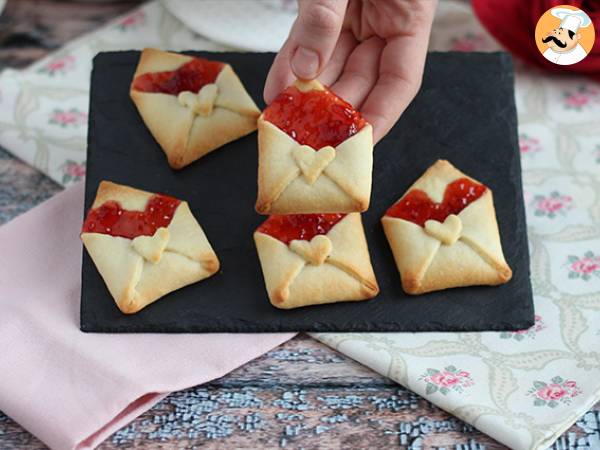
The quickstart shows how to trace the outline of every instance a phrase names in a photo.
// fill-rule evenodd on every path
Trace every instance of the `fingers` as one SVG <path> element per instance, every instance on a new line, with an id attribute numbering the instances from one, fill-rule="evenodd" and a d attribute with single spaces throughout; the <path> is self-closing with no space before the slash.
<path id="1" fill-rule="evenodd" d="M 278 93 L 292 82 L 294 78 L 309 79 L 317 78 L 329 61 L 331 57 L 339 37 L 348 0 L 300 0 L 298 16 L 292 27 L 289 37 L 275 59 L 267 78 L 264 92 L 265 102 L 270 103 Z"/>
<path id="2" fill-rule="evenodd" d="M 291 69 L 297 77 L 303 79 L 312 79 L 317 77 L 329 60 L 332 54 L 339 37 L 348 0 L 301 0 L 299 4 L 299 12 L 290 34 L 290 40 L 293 46 L 291 53 Z"/>
<path id="3" fill-rule="evenodd" d="M 289 53 L 285 50 L 288 46 L 285 43 L 281 51 L 277 54 L 270 70 L 267 76 L 263 95 L 266 103 L 270 104 L 277 95 L 294 81 L 296 77 L 291 71 Z M 339 77 L 344 68 L 347 59 L 358 43 L 350 31 L 343 31 L 340 35 L 332 55 L 329 61 L 318 78 L 322 83 L 328 86 L 334 83 Z"/>
<path id="4" fill-rule="evenodd" d="M 289 38 L 275 57 L 266 79 L 263 94 L 266 104 L 270 104 L 280 92 L 292 83 L 295 78 L 290 67 L 290 58 L 289 51 L 290 47 L 288 43 Z"/>
<path id="5" fill-rule="evenodd" d="M 423 8 L 412 26 L 406 28 L 404 32 L 388 40 L 386 45 L 382 52 L 380 61 L 378 81 L 363 104 L 361 111 L 364 117 L 373 125 L 374 133 L 374 142 L 378 142 L 391 128 L 415 96 L 420 89 L 433 17 L 435 10 L 436 2 L 423 3 Z"/>
<path id="6" fill-rule="evenodd" d="M 373 125 L 374 133 L 374 142 L 379 141 L 390 129 L 415 96 L 420 88 L 427 48 L 427 42 L 420 41 L 413 36 L 399 36 L 388 43 L 382 53 L 378 80 L 375 86 L 364 103 L 362 109 L 363 116 Z"/>
<path id="7" fill-rule="evenodd" d="M 329 86 L 336 82 L 343 70 L 349 56 L 358 44 L 358 42 L 350 31 L 346 30 L 341 33 L 335 48 L 329 62 L 318 77 L 320 82 Z"/>
<path id="8" fill-rule="evenodd" d="M 341 76 L 338 81 L 333 84 L 331 88 L 335 93 L 350 103 L 356 108 L 360 108 L 363 102 L 377 81 L 378 76 L 379 60 L 385 45 L 385 41 L 377 37 L 372 37 L 361 43 L 355 48 L 348 59 Z"/>

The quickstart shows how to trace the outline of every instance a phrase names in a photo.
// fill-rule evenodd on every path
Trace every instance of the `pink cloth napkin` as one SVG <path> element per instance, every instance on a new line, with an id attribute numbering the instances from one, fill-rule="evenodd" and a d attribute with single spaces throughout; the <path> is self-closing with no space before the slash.
<path id="1" fill-rule="evenodd" d="M 90 449 L 170 393 L 220 377 L 290 338 L 293 334 L 119 334 L 86 334 L 79 331 L 79 312 L 82 245 L 78 237 L 82 221 L 83 187 L 82 182 L 58 195 L 0 229 L 0 409 L 53 449 Z"/>

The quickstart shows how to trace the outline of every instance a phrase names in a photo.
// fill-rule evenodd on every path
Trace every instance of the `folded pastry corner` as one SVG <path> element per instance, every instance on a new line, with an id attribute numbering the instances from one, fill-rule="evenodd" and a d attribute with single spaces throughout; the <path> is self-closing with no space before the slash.
<path id="1" fill-rule="evenodd" d="M 362 212 L 369 208 L 373 159 L 372 127 L 353 107 L 325 87 L 318 80 L 304 81 L 297 80 L 294 84 L 285 89 L 264 111 L 258 120 L 259 155 L 257 211 L 261 214 L 288 214 L 350 212 Z"/>
<path id="2" fill-rule="evenodd" d="M 130 88 L 130 95 L 147 127 L 165 153 L 171 167 L 179 169 L 224 145 L 256 130 L 260 111 L 229 64 L 181 54 L 147 48 L 142 51 Z"/>
<path id="3" fill-rule="evenodd" d="M 84 221 L 81 236 L 84 245 L 120 310 L 125 314 L 135 313 L 168 293 L 211 276 L 219 270 L 219 261 L 202 229 L 192 214 L 187 203 L 165 195 L 154 194 L 103 180 L 99 186 L 95 200 Z"/>
<path id="4" fill-rule="evenodd" d="M 498 285 L 508 282 L 513 274 L 503 255 L 491 190 L 458 170 L 446 160 L 439 160 L 430 167 L 386 213 L 382 219 L 382 224 L 400 274 L 403 288 L 408 294 L 419 294 L 442 289 L 475 285 Z"/>
<path id="5" fill-rule="evenodd" d="M 380 291 L 372 268 L 360 214 L 311 214 L 276 216 L 271 216 L 253 233 L 268 295 L 273 306 L 284 309 L 289 309 L 310 305 L 348 301 L 366 300 L 375 297 Z"/>

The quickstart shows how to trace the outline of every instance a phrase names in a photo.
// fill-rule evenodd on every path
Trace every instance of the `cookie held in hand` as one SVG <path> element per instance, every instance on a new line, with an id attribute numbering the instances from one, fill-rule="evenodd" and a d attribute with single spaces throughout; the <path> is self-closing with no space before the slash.
<path id="1" fill-rule="evenodd" d="M 315 80 L 309 82 L 297 80 L 294 84 L 283 91 L 265 110 L 258 121 L 259 154 L 257 211 L 261 214 L 279 214 L 359 212 L 369 208 L 373 159 L 372 128 L 353 107 Z"/>

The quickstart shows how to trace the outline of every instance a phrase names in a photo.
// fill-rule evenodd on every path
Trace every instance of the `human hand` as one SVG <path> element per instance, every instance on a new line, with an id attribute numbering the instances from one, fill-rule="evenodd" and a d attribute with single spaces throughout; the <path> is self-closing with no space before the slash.
<path id="1" fill-rule="evenodd" d="M 391 128 L 412 100 L 420 88 L 430 31 L 437 0 L 299 0 L 299 12 L 288 37 L 275 59 L 267 77 L 264 92 L 265 102 L 269 103 L 296 78 L 305 79 L 317 78 L 360 111 L 365 119 L 372 124 L 374 132 L 374 142 L 379 141 Z"/>

